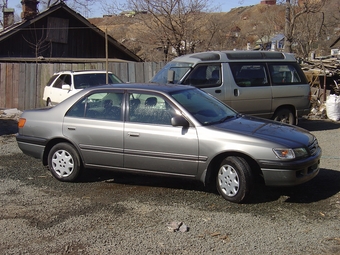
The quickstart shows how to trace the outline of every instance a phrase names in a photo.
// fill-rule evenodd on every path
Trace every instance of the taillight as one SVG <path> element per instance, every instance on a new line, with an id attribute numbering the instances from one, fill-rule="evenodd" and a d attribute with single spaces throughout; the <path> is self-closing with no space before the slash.
<path id="1" fill-rule="evenodd" d="M 20 128 L 24 127 L 26 120 L 25 118 L 20 118 L 18 122 L 18 128 Z"/>

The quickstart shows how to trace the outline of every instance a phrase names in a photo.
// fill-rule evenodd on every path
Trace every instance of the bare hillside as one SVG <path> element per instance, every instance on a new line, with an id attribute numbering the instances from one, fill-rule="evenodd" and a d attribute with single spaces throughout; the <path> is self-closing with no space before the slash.
<path id="1" fill-rule="evenodd" d="M 279 5 L 271 6 L 258 4 L 253 6 L 234 8 L 230 12 L 214 13 L 201 13 L 193 15 L 191 22 L 197 24 L 195 29 L 188 27 L 186 34 L 193 33 L 187 37 L 191 44 L 193 41 L 195 46 L 186 51 L 182 54 L 193 52 L 212 50 L 246 49 L 248 42 L 251 48 L 255 47 L 258 40 L 262 38 L 269 38 L 278 33 L 284 33 L 285 17 L 285 5 Z M 176 56 L 176 53 L 170 50 L 165 57 L 165 52 L 164 35 L 156 29 L 152 29 L 152 16 L 149 14 L 139 14 L 132 17 L 120 16 L 108 16 L 101 18 L 97 18 L 89 19 L 89 21 L 103 30 L 107 29 L 108 33 L 119 42 L 123 44 L 146 61 L 167 61 Z M 339 23 L 339 4 L 337 0 L 329 0 L 323 11 L 323 16 L 326 22 L 321 28 L 324 38 L 329 37 L 329 41 L 322 40 L 321 47 L 317 44 L 313 45 L 315 51 L 319 50 L 321 55 L 329 51 L 328 47 L 335 39 L 339 35 L 334 32 Z"/>

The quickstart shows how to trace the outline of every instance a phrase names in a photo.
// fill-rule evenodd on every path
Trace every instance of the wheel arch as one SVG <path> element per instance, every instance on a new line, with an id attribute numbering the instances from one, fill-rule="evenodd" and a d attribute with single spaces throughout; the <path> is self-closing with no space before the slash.
<path id="1" fill-rule="evenodd" d="M 295 124 L 297 124 L 298 117 L 297 115 L 297 111 L 295 106 L 290 104 L 283 104 L 285 105 L 281 105 L 276 108 L 271 118 L 272 119 L 274 119 L 276 115 L 280 110 L 284 109 L 288 109 L 293 113 L 295 120 Z"/>
<path id="2" fill-rule="evenodd" d="M 49 97 L 47 97 L 45 103 L 46 106 L 49 106 L 49 102 L 51 102 L 51 98 Z"/>
<path id="3" fill-rule="evenodd" d="M 70 141 L 64 138 L 55 138 L 51 140 L 46 144 L 45 149 L 43 155 L 42 162 L 44 166 L 48 165 L 48 155 L 53 146 L 59 143 L 67 143 L 73 146 L 77 152 L 80 158 L 80 163 L 82 167 L 83 165 L 83 159 L 78 147 Z"/>
<path id="4" fill-rule="evenodd" d="M 256 160 L 251 157 L 248 155 L 240 152 L 232 151 L 227 151 L 229 152 L 224 152 L 217 155 L 211 160 L 207 168 L 206 175 L 204 181 L 204 185 L 207 187 L 212 187 L 213 189 L 217 188 L 215 186 L 215 179 L 220 166 L 220 165 L 225 158 L 231 156 L 240 157 L 246 160 L 255 176 L 262 176 L 262 173 L 259 165 Z"/>

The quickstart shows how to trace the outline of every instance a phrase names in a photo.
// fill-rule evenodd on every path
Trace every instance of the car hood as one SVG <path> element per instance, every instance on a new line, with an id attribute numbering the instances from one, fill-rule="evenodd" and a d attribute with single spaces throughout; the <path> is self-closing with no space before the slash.
<path id="1" fill-rule="evenodd" d="M 215 125 L 216 129 L 223 129 L 223 131 L 228 131 L 267 140 L 273 142 L 279 143 L 286 146 L 290 147 L 303 146 L 307 146 L 314 141 L 314 136 L 306 130 L 295 126 L 287 125 L 282 123 L 264 119 L 255 117 L 247 116 L 243 116 L 228 120 L 222 123 Z"/>

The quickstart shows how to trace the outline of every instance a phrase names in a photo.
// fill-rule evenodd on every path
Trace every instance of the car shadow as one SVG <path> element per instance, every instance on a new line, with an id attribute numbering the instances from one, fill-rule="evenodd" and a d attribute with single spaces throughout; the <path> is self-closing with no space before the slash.
<path id="1" fill-rule="evenodd" d="M 303 119 L 299 119 L 298 127 L 300 127 L 312 132 L 313 131 L 331 130 L 338 129 L 340 128 L 340 121 L 333 121 L 329 119 L 309 119 L 301 118 Z"/>
<path id="2" fill-rule="evenodd" d="M 283 197 L 285 202 L 294 203 L 312 203 L 327 199 L 340 192 L 340 172 L 338 171 L 327 169 L 321 169 L 318 175 L 313 179 L 306 183 L 291 187 L 269 187 L 264 185 L 263 181 L 259 180 L 256 181 L 255 186 L 251 194 L 250 199 L 246 201 L 246 204 L 258 204 L 276 201 Z M 201 182 L 195 180 L 147 175 L 108 171 L 102 170 L 91 170 L 89 169 L 84 171 L 81 177 L 78 181 L 83 183 L 90 182 L 103 182 L 127 185 L 132 185 L 138 187 L 152 187 L 176 189 L 202 191 L 218 195 L 216 190 L 207 189 Z"/>
<path id="3" fill-rule="evenodd" d="M 194 180 L 190 179 L 162 176 L 151 175 L 132 173 L 123 172 L 117 171 L 101 170 L 95 169 L 85 169 L 78 180 L 78 182 L 84 182 L 82 183 L 91 182 L 103 182 L 120 184 L 137 186 L 141 186 L 160 187 L 178 189 L 204 191 L 204 186 L 201 182 Z"/>
<path id="4" fill-rule="evenodd" d="M 257 189 L 253 192 L 251 200 L 247 203 L 254 204 L 263 203 L 275 201 L 282 197 L 286 197 L 285 202 L 294 203 L 312 203 L 327 199 L 331 197 L 340 192 L 340 172 L 338 171 L 327 169 L 321 169 L 318 175 L 310 181 L 303 184 L 291 187 L 269 187 L 262 185 L 256 185 Z"/>

